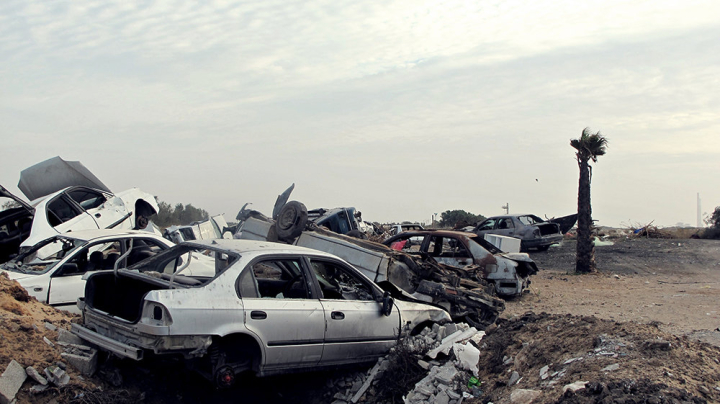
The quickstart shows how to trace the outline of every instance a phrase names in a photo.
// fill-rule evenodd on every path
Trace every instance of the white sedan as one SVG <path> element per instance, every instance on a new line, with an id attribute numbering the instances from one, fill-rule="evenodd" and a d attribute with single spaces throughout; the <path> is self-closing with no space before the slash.
<path id="1" fill-rule="evenodd" d="M 10 261 L 0 266 L 0 272 L 7 272 L 9 278 L 18 281 L 30 294 L 41 302 L 46 303 L 61 309 L 77 312 L 77 299 L 83 296 L 85 287 L 84 275 L 106 269 L 123 268 L 141 261 L 173 246 L 173 243 L 155 234 L 142 231 L 94 230 L 84 230 L 53 236 L 39 243 Z M 48 256 L 38 257 L 37 251 L 54 251 Z"/>
<path id="2" fill-rule="evenodd" d="M 401 296 L 394 298 L 344 260 L 330 254 L 301 247 L 265 242 L 220 239 L 208 241 L 186 242 L 127 269 L 100 272 L 88 277 L 84 300 L 78 303 L 83 313 L 84 325 L 73 324 L 73 332 L 103 349 L 121 356 L 141 361 L 146 353 L 177 355 L 196 362 L 196 369 L 222 387 L 228 387 L 239 373 L 251 371 L 261 376 L 373 361 L 393 347 L 402 333 L 422 330 L 429 323 L 450 322 L 450 316 L 444 309 L 414 301 L 401 301 Z M 198 271 L 203 259 L 212 258 L 211 271 Z"/>

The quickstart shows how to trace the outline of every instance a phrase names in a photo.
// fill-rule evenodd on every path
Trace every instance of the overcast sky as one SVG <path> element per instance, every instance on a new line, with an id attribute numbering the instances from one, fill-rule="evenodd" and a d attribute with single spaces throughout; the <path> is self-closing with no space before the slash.
<path id="1" fill-rule="evenodd" d="M 207 2 L 51 1 L 5 0 L 0 3 L 0 184 L 16 192 L 20 170 L 58 154 L 66 160 L 79 160 L 115 192 L 136 186 L 169 203 L 190 203 L 232 221 L 245 201 L 269 215 L 276 195 L 295 182 L 293 198 L 313 207 L 356 206 L 369 221 L 430 221 L 432 214 L 457 209 L 488 216 L 504 213 L 500 206 L 509 203 L 511 213 L 527 212 L 550 217 L 576 213 L 578 169 L 569 141 L 588 127 L 610 138 L 608 152 L 594 165 L 592 189 L 593 217 L 603 225 L 696 223 L 698 192 L 705 212 L 711 212 L 720 201 L 720 1 L 340 1 L 227 1 Z"/>

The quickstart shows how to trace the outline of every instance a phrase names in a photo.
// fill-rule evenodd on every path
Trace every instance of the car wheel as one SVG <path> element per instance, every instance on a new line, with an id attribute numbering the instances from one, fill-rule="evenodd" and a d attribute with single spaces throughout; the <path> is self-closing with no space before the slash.
<path id="1" fill-rule="evenodd" d="M 304 204 L 297 201 L 291 201 L 285 204 L 281 210 L 275 225 L 278 237 L 282 239 L 293 239 L 301 234 L 305 227 L 308 217 L 307 209 Z"/>

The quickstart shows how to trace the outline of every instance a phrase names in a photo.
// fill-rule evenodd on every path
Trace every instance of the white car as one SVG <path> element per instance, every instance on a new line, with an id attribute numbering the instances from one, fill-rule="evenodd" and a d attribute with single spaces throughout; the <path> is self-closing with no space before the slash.
<path id="1" fill-rule="evenodd" d="M 58 308 L 77 312 L 77 299 L 83 296 L 85 287 L 84 275 L 106 269 L 123 268 L 141 261 L 175 245 L 158 235 L 142 231 L 94 230 L 84 230 L 54 236 L 43 241 L 4 264 L 0 265 L 0 272 L 7 272 L 9 278 L 15 280 L 40 302 L 49 304 Z M 40 258 L 37 253 L 41 249 L 55 252 L 48 256 Z"/>
<path id="2" fill-rule="evenodd" d="M 88 277 L 84 300 L 78 303 L 84 318 L 83 325 L 73 324 L 73 332 L 103 349 L 122 357 L 140 360 L 147 354 L 180 356 L 192 361 L 194 368 L 221 387 L 229 387 L 240 372 L 251 371 L 260 376 L 372 361 L 383 355 L 397 343 L 401 333 L 421 330 L 430 323 L 450 322 L 450 315 L 441 308 L 422 303 L 396 300 L 348 263 L 334 255 L 301 247 L 259 241 L 219 239 L 207 241 L 186 242 L 127 269 L 99 272 Z M 204 276 L 198 272 L 185 275 L 184 268 L 194 269 L 193 262 L 200 257 L 213 257 L 215 264 L 213 273 Z"/>
<path id="3" fill-rule="evenodd" d="M 159 207 L 153 195 L 135 188 L 113 194 L 107 187 L 79 162 L 63 160 L 59 157 L 54 157 L 26 169 L 22 171 L 18 187 L 31 202 L 27 203 L 0 185 L 0 197 L 14 199 L 8 205 L 13 207 L 0 212 L 0 263 L 4 261 L 14 254 L 26 249 L 51 236 L 68 232 L 89 229 L 145 229 L 148 225 L 150 216 L 158 212 Z"/>

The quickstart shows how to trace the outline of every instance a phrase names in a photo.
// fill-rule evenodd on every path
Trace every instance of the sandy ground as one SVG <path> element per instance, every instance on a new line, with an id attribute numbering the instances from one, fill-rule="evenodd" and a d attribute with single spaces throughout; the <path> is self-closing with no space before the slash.
<path id="1" fill-rule="evenodd" d="M 595 316 L 599 318 L 625 322 L 630 321 L 647 324 L 659 321 L 659 329 L 678 335 L 687 335 L 720 346 L 720 302 L 720 240 L 627 239 L 616 241 L 613 246 L 596 247 L 596 259 L 598 270 L 597 274 L 575 275 L 574 268 L 575 241 L 565 241 L 561 247 L 552 247 L 549 251 L 530 254 L 542 270 L 532 278 L 530 291 L 520 298 L 508 301 L 503 317 L 508 318 L 522 314 L 527 311 Z"/>

